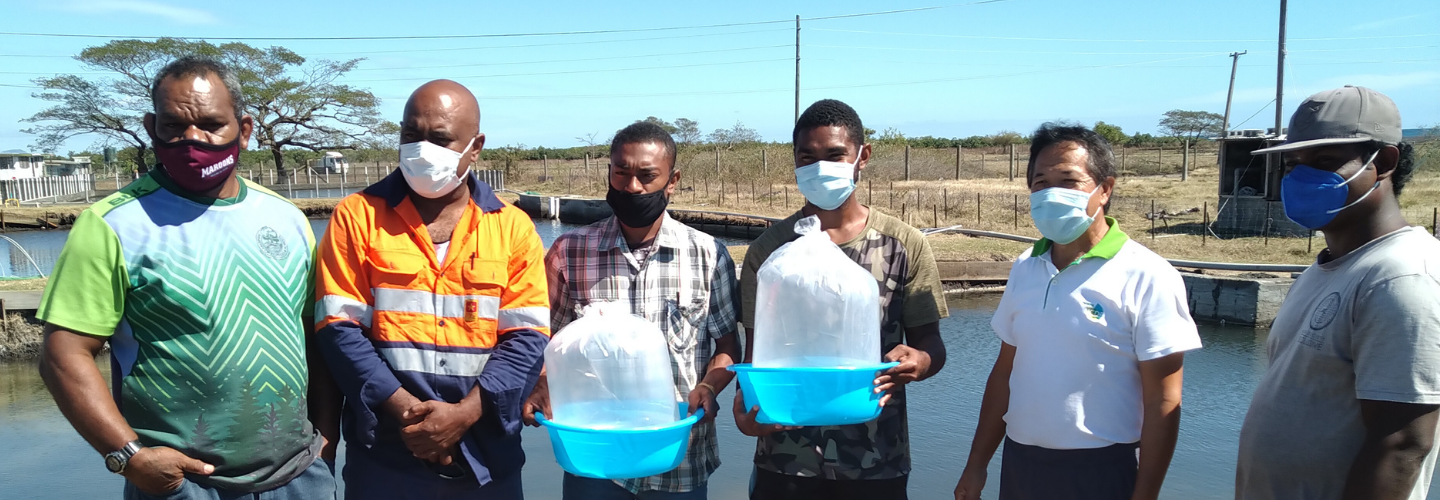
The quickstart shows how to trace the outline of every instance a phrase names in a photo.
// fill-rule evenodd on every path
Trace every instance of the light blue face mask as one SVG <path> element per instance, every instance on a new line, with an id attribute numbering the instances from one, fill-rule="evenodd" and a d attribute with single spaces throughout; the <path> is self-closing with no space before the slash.
<path id="1" fill-rule="evenodd" d="M 1046 238 L 1057 244 L 1067 244 L 1073 242 L 1086 232 L 1093 223 L 1098 212 L 1094 215 L 1088 214 L 1088 205 L 1094 190 L 1090 192 L 1058 187 L 1051 187 L 1030 194 L 1031 212 L 1032 218 L 1039 232 Z"/>
<path id="2" fill-rule="evenodd" d="M 798 189 L 808 202 L 823 210 L 834 210 L 850 197 L 855 187 L 854 180 L 856 164 L 851 163 L 827 161 L 819 161 L 795 170 Z M 857 150 L 857 163 L 860 154 Z"/>

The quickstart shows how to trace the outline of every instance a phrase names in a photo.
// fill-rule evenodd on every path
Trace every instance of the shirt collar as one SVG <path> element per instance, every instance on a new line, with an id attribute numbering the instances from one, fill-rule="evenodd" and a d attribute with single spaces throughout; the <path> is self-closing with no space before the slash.
<path id="1" fill-rule="evenodd" d="M 655 244 L 661 247 L 680 249 L 685 239 L 679 222 L 670 217 L 667 211 L 662 214 L 660 221 L 661 226 L 656 238 Z M 612 215 L 605 224 L 600 240 L 600 251 L 621 248 L 629 248 L 620 229 L 620 224 L 617 218 Z"/>
<path id="2" fill-rule="evenodd" d="M 1109 229 L 1103 238 L 1079 259 L 1095 257 L 1107 259 L 1113 259 L 1123 246 L 1125 242 L 1129 240 L 1128 235 L 1122 231 L 1113 217 L 1107 216 L 1105 218 Z M 1041 238 L 1035 243 L 1030 257 L 1039 257 L 1051 249 L 1053 242 L 1045 238 Z"/>
<path id="3" fill-rule="evenodd" d="M 384 178 L 363 190 L 364 194 L 380 197 L 385 200 L 388 206 L 392 208 L 396 207 L 413 191 L 405 180 L 402 172 L 398 168 Z M 467 172 L 465 181 L 470 189 L 471 200 L 485 212 L 493 212 L 501 210 L 505 205 L 495 194 L 492 188 L 486 183 L 482 181 L 472 172 Z"/>

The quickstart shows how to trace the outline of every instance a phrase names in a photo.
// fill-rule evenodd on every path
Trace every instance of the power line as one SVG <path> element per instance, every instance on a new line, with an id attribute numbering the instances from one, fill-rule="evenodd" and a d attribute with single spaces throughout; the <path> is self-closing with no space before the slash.
<path id="1" fill-rule="evenodd" d="M 683 39 L 774 32 L 791 32 L 791 28 L 773 28 L 769 29 L 697 34 L 675 35 L 655 37 L 615 39 L 607 40 L 593 40 L 531 44 L 486 46 L 474 47 L 458 47 L 423 49 L 408 49 L 386 50 L 328 52 L 308 53 L 312 55 L 361 55 L 403 53 L 481 50 L 578 45 L 584 45 L 678 39 Z M 52 56 L 56 57 L 71 57 L 69 56 Z"/>
<path id="2" fill-rule="evenodd" d="M 1268 102 L 1253 114 L 1245 120 L 1231 128 L 1234 129 L 1238 129 L 1246 123 L 1262 112 L 1270 107 L 1270 105 L 1276 103 L 1275 99 Z"/>
<path id="3" fill-rule="evenodd" d="M 1027 41 L 1082 42 L 1121 43 L 1220 43 L 1243 42 L 1273 42 L 1273 39 L 1095 39 L 1069 38 L 1021 37 L 997 36 L 961 35 L 915 33 L 817 28 L 810 29 L 818 31 L 925 37 L 942 38 L 981 39 Z M 1351 37 L 1291 38 L 1292 41 L 1329 41 L 1434 37 L 1440 36 L 1440 33 L 1425 34 Z"/>
<path id="4" fill-rule="evenodd" d="M 617 72 L 682 68 L 716 66 L 734 65 L 782 61 L 791 61 L 791 58 L 781 58 L 777 59 L 763 59 L 757 60 L 677 65 L 605 69 L 585 70 L 577 70 L 550 72 L 478 75 L 458 76 L 448 76 L 445 78 L 454 79 L 493 78 L 527 76 L 540 76 L 572 74 Z M 429 80 L 433 77 L 406 77 L 403 78 L 345 80 L 350 83 Z"/>
<path id="5" fill-rule="evenodd" d="M 879 50 L 921 52 L 966 53 L 1023 54 L 1058 55 L 1194 55 L 1211 54 L 1211 52 L 1200 51 L 1180 52 L 1111 52 L 1089 51 L 1020 51 L 969 49 L 944 49 L 899 47 L 824 45 L 804 45 L 808 47 L 865 50 Z M 1337 52 L 1352 51 L 1393 50 L 1440 47 L 1440 45 L 1421 45 L 1417 46 L 1379 47 L 1356 47 L 1348 48 L 1288 50 L 1287 53 L 1308 52 Z M 1274 53 L 1274 50 L 1265 51 L 1257 49 L 1256 53 Z"/>
<path id="6" fill-rule="evenodd" d="M 792 19 L 661 27 L 593 30 L 455 35 L 352 36 L 330 37 L 175 37 L 124 35 L 107 35 L 67 33 L 0 32 L 0 36 L 124 39 L 144 39 L 177 38 L 197 40 L 274 41 L 348 41 L 371 40 L 429 40 L 452 39 L 504 38 L 550 36 L 565 36 L 649 32 L 722 28 L 790 23 Z M 938 6 L 803 18 L 802 21 L 815 21 L 900 14 L 967 6 L 1006 2 L 1012 0 L 983 0 L 973 2 Z"/>
<path id="7" fill-rule="evenodd" d="M 428 66 L 400 67 L 357 68 L 353 71 L 375 71 L 432 69 L 495 66 L 522 65 L 573 62 L 580 62 L 657 57 L 731 52 L 777 48 L 790 48 L 791 44 L 773 45 L 697 51 L 615 56 L 567 59 L 551 60 L 464 64 Z"/>

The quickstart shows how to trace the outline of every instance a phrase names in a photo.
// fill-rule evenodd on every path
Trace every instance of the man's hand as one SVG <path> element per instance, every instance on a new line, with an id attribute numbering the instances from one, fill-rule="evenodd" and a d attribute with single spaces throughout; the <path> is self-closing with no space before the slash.
<path id="1" fill-rule="evenodd" d="M 716 394 L 707 385 L 697 385 L 689 394 L 687 400 L 688 407 L 687 416 L 692 415 L 700 408 L 704 408 L 705 413 L 701 418 L 700 423 L 705 423 L 714 421 L 718 410 L 718 404 L 716 401 Z"/>
<path id="2" fill-rule="evenodd" d="M 401 436 L 407 447 L 417 458 L 448 466 L 453 460 L 452 450 L 462 437 L 480 418 L 482 410 L 478 397 L 468 397 L 458 403 L 452 404 L 434 400 L 425 401 L 415 405 L 404 413 L 403 420 L 419 419 L 418 423 L 405 426 L 401 430 Z"/>
<path id="3" fill-rule="evenodd" d="M 988 474 L 984 467 L 973 468 L 967 466 L 963 472 L 954 491 L 954 496 L 955 500 L 980 500 L 980 495 L 985 485 Z"/>
<path id="4" fill-rule="evenodd" d="M 758 405 L 744 411 L 744 401 L 741 389 L 737 385 L 733 408 L 733 413 L 738 429 L 745 435 L 753 437 L 761 437 L 778 432 L 798 429 L 801 427 L 783 426 L 775 424 L 761 424 L 756 421 L 759 409 Z"/>
<path id="5" fill-rule="evenodd" d="M 930 354 L 901 343 L 884 356 L 886 362 L 900 362 L 898 365 L 887 370 L 874 380 L 875 392 L 883 394 L 880 403 L 882 407 L 886 405 L 894 388 L 924 378 L 929 372 L 931 364 Z"/>
<path id="6" fill-rule="evenodd" d="M 542 374 L 531 393 L 522 406 L 522 421 L 526 426 L 539 427 L 540 425 L 535 416 L 537 412 L 543 414 L 546 419 L 553 419 L 548 390 L 548 382 L 546 377 Z"/>
<path id="7" fill-rule="evenodd" d="M 161 496 L 176 491 L 181 487 L 187 473 L 205 476 L 214 472 L 214 466 L 189 457 L 174 449 L 165 447 L 145 447 L 130 458 L 122 475 L 144 493 L 154 496 Z"/>

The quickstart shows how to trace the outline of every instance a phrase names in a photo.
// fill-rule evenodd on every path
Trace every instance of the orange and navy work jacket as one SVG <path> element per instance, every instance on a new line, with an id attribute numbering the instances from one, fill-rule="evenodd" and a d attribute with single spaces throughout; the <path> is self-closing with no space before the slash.
<path id="1" fill-rule="evenodd" d="M 517 473 L 524 460 L 520 443 L 521 407 L 538 378 L 549 333 L 549 307 L 542 244 L 528 215 L 502 200 L 472 174 L 466 177 L 472 197 L 453 233 L 444 262 L 439 261 L 432 241 L 410 199 L 411 189 L 398 170 L 362 192 L 346 197 L 335 209 L 329 227 L 317 250 L 317 342 L 346 400 L 342 423 L 347 444 L 377 461 L 395 463 L 417 460 L 400 439 L 400 423 L 381 408 L 383 403 L 401 387 L 419 399 L 458 402 L 479 385 L 484 408 L 481 420 L 461 439 L 460 448 L 479 485 Z"/>

